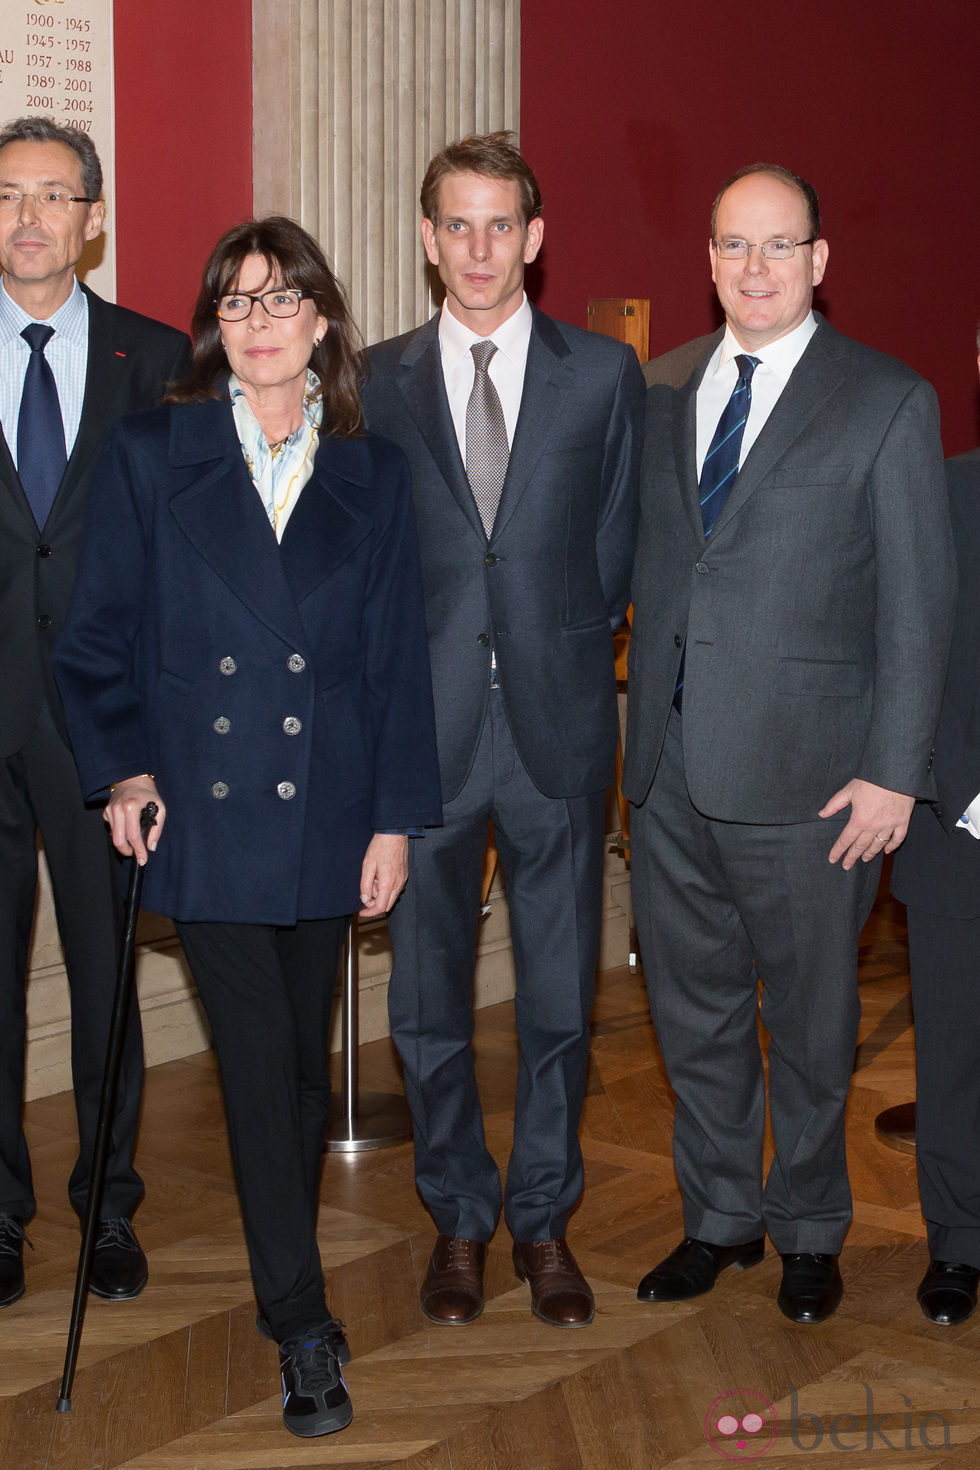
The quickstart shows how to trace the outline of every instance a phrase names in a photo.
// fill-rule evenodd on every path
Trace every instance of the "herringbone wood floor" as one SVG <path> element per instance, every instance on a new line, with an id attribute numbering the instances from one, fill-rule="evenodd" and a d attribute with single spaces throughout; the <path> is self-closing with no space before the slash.
<path id="1" fill-rule="evenodd" d="M 320 1465 L 427 1470 L 630 1470 L 760 1459 L 764 1440 L 766 1470 L 793 1464 L 895 1465 L 980 1467 L 980 1319 L 952 1331 L 927 1325 L 913 1299 L 926 1256 L 911 1158 L 885 1149 L 873 1136 L 873 1116 L 912 1093 L 912 1052 L 902 909 L 880 902 L 862 945 L 863 1028 L 851 1101 L 849 1143 L 856 1216 L 842 1260 L 847 1295 L 838 1316 L 814 1329 L 792 1326 L 775 1309 L 778 1257 L 747 1273 L 727 1272 L 712 1293 L 693 1303 L 654 1307 L 635 1301 L 635 1282 L 680 1238 L 681 1219 L 669 1156 L 671 1106 L 639 979 L 622 970 L 603 975 L 595 1011 L 590 1092 L 582 1130 L 588 1183 L 569 1236 L 597 1294 L 598 1316 L 590 1329 L 559 1333 L 530 1317 L 527 1292 L 512 1276 L 503 1226 L 491 1250 L 485 1315 L 468 1329 L 431 1327 L 419 1314 L 416 1295 L 434 1233 L 413 1189 L 410 1147 L 325 1161 L 320 1232 L 331 1306 L 347 1323 L 354 1356 L 348 1374 L 356 1414 L 349 1430 L 324 1440 L 297 1441 L 280 1424 L 275 1349 L 257 1336 L 213 1059 L 207 1054 L 149 1072 L 139 1156 L 148 1192 L 137 1223 L 150 1260 L 151 1284 L 135 1303 L 89 1305 L 71 1415 L 55 1416 L 78 1235 L 64 1193 L 75 1145 L 70 1095 L 33 1102 L 26 1110 L 40 1206 L 31 1228 L 27 1296 L 0 1316 L 0 1464 L 4 1470 L 253 1470 Z M 491 1148 L 506 1160 L 517 1066 L 510 1006 L 479 1012 L 476 1045 Z M 737 1392 L 762 1395 L 765 1424 L 739 1441 L 703 1424 L 712 1426 Z M 398 1086 L 391 1050 L 385 1041 L 362 1049 L 362 1086 L 381 1090 Z"/>

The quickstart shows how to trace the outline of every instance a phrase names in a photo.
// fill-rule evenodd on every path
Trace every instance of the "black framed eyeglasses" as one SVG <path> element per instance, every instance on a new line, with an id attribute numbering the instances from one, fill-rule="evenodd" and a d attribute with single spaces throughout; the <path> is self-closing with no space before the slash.
<path id="1" fill-rule="evenodd" d="M 280 287 L 258 294 L 239 292 L 224 294 L 215 303 L 218 318 L 229 323 L 244 320 L 250 316 L 255 304 L 259 303 L 271 318 L 289 318 L 298 314 L 304 293 L 301 289 Z"/>

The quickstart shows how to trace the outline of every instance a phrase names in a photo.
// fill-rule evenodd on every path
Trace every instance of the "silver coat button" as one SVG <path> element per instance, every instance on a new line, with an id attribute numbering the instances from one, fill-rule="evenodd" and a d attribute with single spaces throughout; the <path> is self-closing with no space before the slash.
<path id="1" fill-rule="evenodd" d="M 234 658 L 230 656 L 225 656 L 220 660 L 219 667 L 220 673 L 224 675 L 233 675 L 237 670 L 237 664 Z"/>
<path id="2" fill-rule="evenodd" d="M 303 671 L 306 666 L 306 662 L 304 658 L 297 653 L 292 653 L 287 660 L 287 668 L 292 672 L 298 673 Z"/>
<path id="3" fill-rule="evenodd" d="M 222 781 L 217 781 L 210 787 L 210 793 L 214 799 L 220 800 L 226 798 L 229 793 L 229 788 L 228 784 Z"/>
<path id="4" fill-rule="evenodd" d="M 285 733 L 291 736 L 296 735 L 302 731 L 302 721 L 297 717 L 290 716 L 284 719 L 282 727 Z"/>
<path id="5" fill-rule="evenodd" d="M 217 718 L 213 722 L 213 728 L 216 733 L 223 734 L 228 732 L 231 728 L 231 721 L 226 717 L 222 716 Z"/>
<path id="6" fill-rule="evenodd" d="M 296 793 L 296 788 L 295 784 L 289 781 L 283 781 L 278 784 L 276 789 L 279 796 L 283 801 L 292 799 Z"/>

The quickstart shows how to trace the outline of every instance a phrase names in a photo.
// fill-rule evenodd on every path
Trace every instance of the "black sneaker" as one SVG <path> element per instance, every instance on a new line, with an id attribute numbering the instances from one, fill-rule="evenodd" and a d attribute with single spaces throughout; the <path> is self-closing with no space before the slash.
<path id="1" fill-rule="evenodd" d="M 342 1430 L 350 1423 L 353 1415 L 352 1406 L 331 1339 L 323 1323 L 306 1335 L 288 1340 L 279 1345 L 280 1366 L 283 1396 L 283 1421 L 286 1428 L 299 1437 L 314 1437 Z"/>
<path id="2" fill-rule="evenodd" d="M 331 1316 L 317 1329 L 337 1358 L 341 1367 L 345 1366 L 351 1361 L 351 1350 L 345 1335 L 345 1328 L 343 1322 Z M 263 1311 L 259 1308 L 255 1321 L 256 1331 L 266 1340 L 275 1341 L 275 1335 L 271 1326 Z"/>

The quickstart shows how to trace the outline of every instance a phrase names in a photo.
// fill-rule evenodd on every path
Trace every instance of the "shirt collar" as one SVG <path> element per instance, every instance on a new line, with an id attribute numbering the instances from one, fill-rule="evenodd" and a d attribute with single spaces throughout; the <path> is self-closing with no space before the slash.
<path id="1" fill-rule="evenodd" d="M 520 307 L 489 335 L 500 353 L 523 368 L 532 326 L 532 311 L 525 292 Z M 444 300 L 439 321 L 439 341 L 445 371 L 450 372 L 455 369 L 463 358 L 468 356 L 473 343 L 484 339 L 472 331 L 453 315 Z"/>
<path id="2" fill-rule="evenodd" d="M 87 302 L 76 277 L 68 298 L 49 318 L 42 319 L 54 328 L 56 334 L 80 344 L 87 344 Z M 20 335 L 26 326 L 38 320 L 27 313 L 7 294 L 4 282 L 0 278 L 0 341 L 7 342 Z"/>
<path id="3" fill-rule="evenodd" d="M 759 359 L 760 363 L 783 379 L 788 379 L 800 359 L 817 327 L 817 321 L 811 310 L 802 323 L 786 335 L 758 349 L 752 351 L 750 355 Z M 716 371 L 722 371 L 736 355 L 747 352 L 734 335 L 730 326 L 726 326 L 725 334 L 721 346 L 721 353 Z"/>

